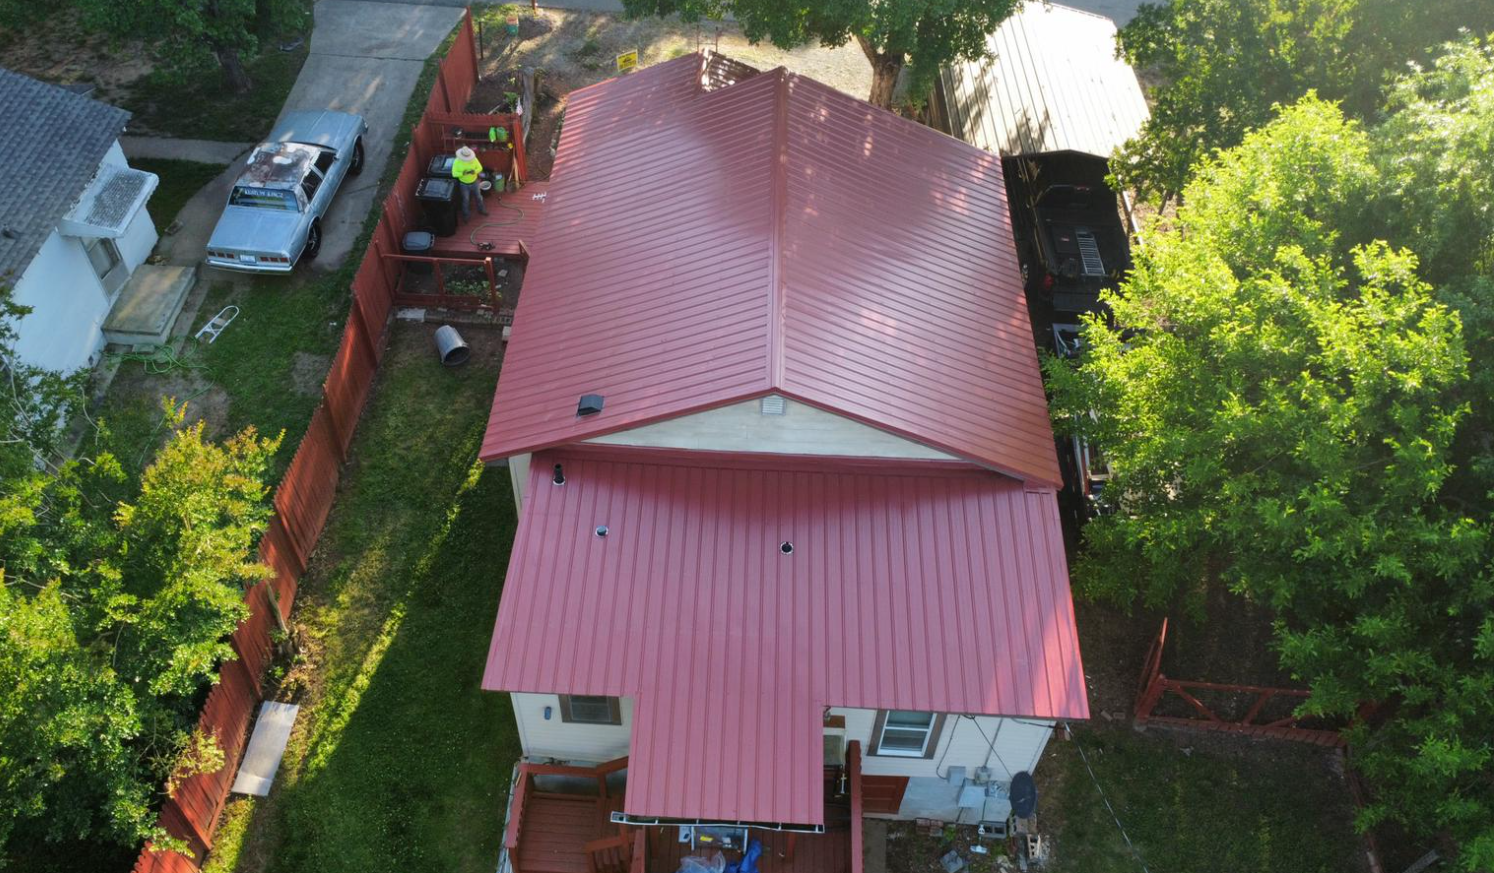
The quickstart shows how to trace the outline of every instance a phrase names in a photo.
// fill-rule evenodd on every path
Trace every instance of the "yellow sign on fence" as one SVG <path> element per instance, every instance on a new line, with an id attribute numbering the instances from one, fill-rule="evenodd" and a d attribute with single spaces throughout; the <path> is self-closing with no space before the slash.
<path id="1" fill-rule="evenodd" d="M 617 71 L 621 73 L 630 71 L 637 68 L 638 64 L 638 49 L 633 50 L 616 56 L 616 63 Z"/>

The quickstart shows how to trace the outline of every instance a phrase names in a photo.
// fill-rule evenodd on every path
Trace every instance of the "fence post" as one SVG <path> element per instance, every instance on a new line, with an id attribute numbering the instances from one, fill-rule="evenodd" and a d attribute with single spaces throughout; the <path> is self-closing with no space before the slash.
<path id="1" fill-rule="evenodd" d="M 494 308 L 495 314 L 501 303 L 501 297 L 498 292 L 495 271 L 492 256 L 484 257 L 484 265 L 489 284 L 489 289 L 490 299 Z"/>
<path id="2" fill-rule="evenodd" d="M 249 668 L 246 657 L 240 646 L 237 634 L 229 636 L 230 645 L 236 656 L 231 663 L 237 663 L 243 672 L 248 685 L 252 690 L 256 698 L 263 694 L 259 675 Z"/>

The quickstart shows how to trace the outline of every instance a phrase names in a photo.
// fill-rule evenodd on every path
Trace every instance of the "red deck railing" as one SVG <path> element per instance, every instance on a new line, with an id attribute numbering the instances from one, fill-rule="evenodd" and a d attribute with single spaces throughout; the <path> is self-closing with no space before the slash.
<path id="1" fill-rule="evenodd" d="M 617 825 L 610 820 L 610 812 L 622 809 L 622 795 L 608 788 L 606 775 L 628 767 L 627 757 L 594 767 L 519 763 L 503 841 L 513 873 L 585 873 L 594 869 L 633 873 L 673 873 L 691 848 L 676 841 L 674 825 Z M 861 751 L 859 741 L 848 744 L 845 767 L 850 801 L 826 799 L 826 833 L 814 834 L 757 830 L 752 837 L 765 845 L 764 863 L 780 873 L 862 873 L 864 868 Z M 594 780 L 596 794 L 543 789 L 537 781 L 546 775 Z"/>
<path id="2" fill-rule="evenodd" d="M 1278 699 L 1305 700 L 1310 694 L 1307 690 L 1172 679 L 1164 675 L 1160 668 L 1167 630 L 1166 618 L 1148 650 L 1138 687 L 1135 722 L 1143 726 L 1151 723 L 1290 740 L 1331 747 L 1342 747 L 1346 742 L 1338 730 L 1300 727 L 1300 719 L 1293 711 L 1265 722 L 1260 719 L 1270 703 Z M 1195 692 L 1213 692 L 1237 700 L 1254 697 L 1244 714 L 1237 718 L 1227 717 L 1203 702 Z M 1156 715 L 1156 708 L 1169 693 L 1188 704 L 1192 711 L 1190 716 Z"/>
<path id="3" fill-rule="evenodd" d="M 863 826 L 864 804 L 862 793 L 861 753 L 859 741 L 850 741 L 846 753 L 851 810 L 851 873 L 863 873 L 864 865 L 864 847 Z"/>

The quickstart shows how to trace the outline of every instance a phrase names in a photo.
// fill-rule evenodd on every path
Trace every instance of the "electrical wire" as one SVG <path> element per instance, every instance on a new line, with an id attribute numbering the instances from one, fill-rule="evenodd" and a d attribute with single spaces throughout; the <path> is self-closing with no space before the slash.
<path id="1" fill-rule="evenodd" d="M 987 767 L 990 759 L 993 755 L 1010 778 L 1015 773 L 995 750 L 995 743 L 999 736 L 1002 723 L 998 723 L 997 729 L 994 735 L 987 737 L 983 728 L 975 717 L 966 714 L 965 718 L 969 718 L 981 734 L 988 742 L 988 754 L 986 760 Z"/>
<path id="2" fill-rule="evenodd" d="M 1070 728 L 1069 723 L 1063 722 L 1065 731 L 1069 733 L 1071 741 L 1079 751 L 1082 760 L 1100 796 L 1128 847 L 1144 873 L 1150 873 L 1149 869 L 1125 829 L 1107 797 L 1096 775 L 1082 746 Z"/>

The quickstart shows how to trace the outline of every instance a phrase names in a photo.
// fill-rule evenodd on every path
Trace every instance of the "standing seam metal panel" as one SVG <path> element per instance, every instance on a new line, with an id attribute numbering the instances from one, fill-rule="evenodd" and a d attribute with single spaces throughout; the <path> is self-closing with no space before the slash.
<path id="1" fill-rule="evenodd" d="M 1059 473 L 1015 255 L 1000 163 L 988 154 L 782 69 L 709 92 L 686 84 L 702 62 L 691 55 L 584 91 L 572 102 L 547 208 L 515 322 L 482 451 L 485 460 L 579 441 L 775 391 L 1030 481 L 1056 486 Z M 585 392 L 607 397 L 602 415 L 576 418 L 576 399 Z"/>
<path id="2" fill-rule="evenodd" d="M 1115 55 L 1116 28 L 1109 19 L 1059 5 L 1028 2 L 987 38 L 988 57 L 951 66 L 941 71 L 952 130 L 962 140 L 1003 156 L 1027 155 L 1058 151 L 1075 151 L 1106 157 L 1138 133 L 1150 114 L 1134 71 Z"/>
<path id="3" fill-rule="evenodd" d="M 635 702 L 627 810 L 637 815 L 819 823 L 823 812 L 817 755 L 824 706 L 1086 719 L 1088 709 L 1054 495 L 987 471 L 891 462 L 848 465 L 833 461 L 720 459 L 646 450 L 586 447 L 536 454 L 483 681 L 486 690 L 630 696 Z M 553 486 L 549 474 L 556 462 L 564 465 L 566 484 Z M 785 539 L 796 546 L 791 556 L 777 549 Z"/>

